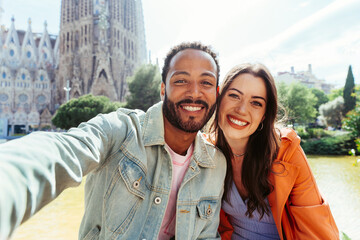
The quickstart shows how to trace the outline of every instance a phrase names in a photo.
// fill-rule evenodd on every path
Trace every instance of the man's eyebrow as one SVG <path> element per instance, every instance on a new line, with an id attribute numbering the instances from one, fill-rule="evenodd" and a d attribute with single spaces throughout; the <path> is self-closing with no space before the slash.
<path id="1" fill-rule="evenodd" d="M 174 71 L 176 72 L 172 73 L 171 77 L 178 75 L 185 75 L 190 76 L 190 73 L 189 73 L 185 71 Z"/>
<path id="2" fill-rule="evenodd" d="M 205 72 L 200 75 L 202 76 L 207 76 L 212 77 L 216 79 L 216 77 L 214 73 L 210 72 Z"/>
<path id="3" fill-rule="evenodd" d="M 176 71 L 172 73 L 171 77 L 179 75 L 185 75 L 190 76 L 190 73 L 189 73 L 185 71 Z M 200 75 L 202 76 L 206 76 L 214 78 L 216 78 L 215 74 L 211 72 L 204 72 Z"/>
<path id="4" fill-rule="evenodd" d="M 229 88 L 229 90 L 233 90 L 238 92 L 239 94 L 243 95 L 245 94 L 241 91 L 235 88 Z M 264 97 L 258 96 L 253 96 L 250 98 L 255 98 L 262 99 L 265 103 L 266 101 L 266 99 Z"/>

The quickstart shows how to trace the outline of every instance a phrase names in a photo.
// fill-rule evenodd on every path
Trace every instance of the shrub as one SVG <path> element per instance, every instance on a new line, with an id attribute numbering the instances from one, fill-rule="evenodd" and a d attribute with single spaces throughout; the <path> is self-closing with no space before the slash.
<path id="1" fill-rule="evenodd" d="M 341 135 L 333 137 L 326 137 L 319 139 L 315 139 L 303 140 L 301 141 L 301 145 L 303 149 L 306 154 L 321 155 L 348 155 L 349 150 L 352 149 L 356 149 L 356 145 L 354 137 L 349 134 L 345 135 Z"/>
<path id="2" fill-rule="evenodd" d="M 309 134 L 310 138 L 319 138 L 328 137 L 330 136 L 324 129 L 320 128 L 308 128 L 307 131 Z"/>
<path id="3" fill-rule="evenodd" d="M 310 138 L 310 134 L 308 133 L 304 127 L 299 127 L 295 129 L 297 130 L 296 131 L 298 135 L 299 135 L 301 139 L 308 139 Z"/>

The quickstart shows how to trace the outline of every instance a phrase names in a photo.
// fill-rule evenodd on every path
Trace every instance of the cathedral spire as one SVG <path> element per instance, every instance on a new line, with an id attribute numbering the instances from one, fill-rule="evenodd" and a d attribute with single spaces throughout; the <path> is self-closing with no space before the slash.
<path id="1" fill-rule="evenodd" d="M 12 22 L 9 31 L 8 31 L 6 40 L 4 46 L 4 51 L 3 53 L 9 67 L 13 68 L 13 69 L 18 67 L 20 59 L 20 47 L 19 40 L 17 32 L 15 28 L 15 20 L 14 15 L 11 20 Z"/>
<path id="2" fill-rule="evenodd" d="M 44 24 L 44 30 L 38 46 L 39 52 L 38 50 L 39 58 L 39 64 L 44 67 L 49 67 L 53 65 L 54 64 L 53 57 L 53 52 L 51 44 L 50 37 L 47 30 L 47 21 L 45 21 Z"/>
<path id="3" fill-rule="evenodd" d="M 32 68 L 36 68 L 37 64 L 37 51 L 35 42 L 31 27 L 31 20 L 29 17 L 28 22 L 28 28 L 23 40 L 21 50 L 21 61 L 23 64 L 31 69 Z"/>

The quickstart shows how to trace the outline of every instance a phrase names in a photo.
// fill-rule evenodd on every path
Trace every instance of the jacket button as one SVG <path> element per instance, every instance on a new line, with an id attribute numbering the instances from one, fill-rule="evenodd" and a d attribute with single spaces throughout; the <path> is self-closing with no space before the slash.
<path id="1" fill-rule="evenodd" d="M 209 206 L 206 212 L 208 214 L 206 215 L 211 215 L 212 214 L 212 210 L 210 206 Z"/>
<path id="2" fill-rule="evenodd" d="M 161 198 L 160 197 L 156 197 L 154 200 L 155 204 L 157 204 L 157 205 L 161 203 Z"/>
<path id="3" fill-rule="evenodd" d="M 140 185 L 140 182 L 137 180 L 133 182 L 133 187 L 136 189 L 138 189 Z"/>

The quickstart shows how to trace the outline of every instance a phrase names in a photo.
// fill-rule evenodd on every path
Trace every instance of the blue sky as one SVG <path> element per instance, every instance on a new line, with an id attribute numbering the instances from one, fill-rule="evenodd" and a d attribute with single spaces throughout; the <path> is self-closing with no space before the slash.
<path id="1" fill-rule="evenodd" d="M 219 54 L 221 69 L 221 78 L 234 65 L 245 62 L 261 62 L 268 66 L 274 75 L 281 71 L 289 71 L 292 65 L 296 71 L 307 70 L 308 64 L 312 64 L 313 71 L 316 76 L 340 87 L 344 85 L 349 64 L 352 66 L 356 83 L 360 84 L 360 0 L 271 0 L 221 0 L 142 0 L 145 22 L 147 47 L 151 52 L 152 63 L 158 59 L 161 66 L 166 53 L 170 47 L 183 41 L 199 41 L 212 45 Z M 43 23 L 47 20 L 49 33 L 57 34 L 59 29 L 60 0 L 37 0 L 33 1 L 19 0 L 1 0 L 4 11 L 1 21 L 8 28 L 12 16 L 16 17 L 15 23 L 16 29 L 27 29 L 27 19 L 31 17 L 33 31 L 42 32 L 44 28 Z"/>

